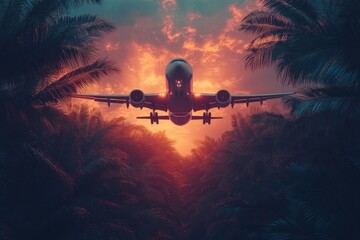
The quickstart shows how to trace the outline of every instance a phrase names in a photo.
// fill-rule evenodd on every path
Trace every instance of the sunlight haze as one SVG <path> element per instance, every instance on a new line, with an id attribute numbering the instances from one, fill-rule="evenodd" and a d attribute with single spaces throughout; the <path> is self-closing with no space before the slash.
<path id="1" fill-rule="evenodd" d="M 99 48 L 103 56 L 115 61 L 121 72 L 103 79 L 81 93 L 128 93 L 133 89 L 140 89 L 146 93 L 165 91 L 165 66 L 175 57 L 185 58 L 193 67 L 194 75 L 193 80 L 195 92 L 216 92 L 221 89 L 226 89 L 233 93 L 253 94 L 258 93 L 284 92 L 290 89 L 282 86 L 276 79 L 274 73 L 270 70 L 252 72 L 244 69 L 244 59 L 245 49 L 249 41 L 249 37 L 238 30 L 240 22 L 245 15 L 258 7 L 255 1 L 177 1 L 173 0 L 153 1 L 138 0 L 129 1 L 105 0 L 101 6 L 92 5 L 80 8 L 76 12 L 96 14 L 107 19 L 115 24 L 116 28 L 114 32 L 104 37 L 99 44 Z M 146 120 L 137 120 L 135 116 L 147 116 L 151 110 L 147 109 L 141 110 L 113 104 L 109 110 L 106 104 L 90 103 L 86 101 L 80 102 L 95 106 L 106 116 L 110 118 L 123 116 L 132 123 L 143 125 L 153 132 L 164 131 L 169 138 L 175 140 L 175 147 L 182 154 L 188 154 L 196 141 L 202 140 L 204 136 L 219 138 L 224 131 L 231 129 L 231 115 L 241 111 L 247 107 L 239 104 L 233 108 L 220 109 L 211 110 L 213 116 L 223 116 L 224 120 L 214 120 L 211 125 L 203 125 L 201 121 L 193 121 L 186 125 L 179 127 L 166 120 L 160 121 L 159 125 L 152 125 Z M 274 99 L 264 104 L 263 109 L 267 105 L 280 102 Z M 201 110 L 193 115 L 202 115 Z"/>

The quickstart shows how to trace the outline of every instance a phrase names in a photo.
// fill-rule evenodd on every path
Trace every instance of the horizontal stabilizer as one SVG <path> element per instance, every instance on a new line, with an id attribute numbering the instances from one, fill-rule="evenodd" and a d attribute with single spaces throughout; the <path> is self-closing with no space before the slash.
<path id="1" fill-rule="evenodd" d="M 156 118 L 163 120 L 169 120 L 169 116 L 159 116 Z M 151 117 L 149 116 L 141 116 L 137 117 L 137 119 L 151 119 Z"/>
<path id="2" fill-rule="evenodd" d="M 202 120 L 205 118 L 202 116 L 192 116 L 192 120 Z M 211 117 L 211 119 L 223 119 L 223 117 Z"/>

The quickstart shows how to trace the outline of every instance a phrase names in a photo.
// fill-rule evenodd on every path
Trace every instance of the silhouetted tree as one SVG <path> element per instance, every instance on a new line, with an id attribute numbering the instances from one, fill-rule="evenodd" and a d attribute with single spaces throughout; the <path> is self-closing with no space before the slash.
<path id="1" fill-rule="evenodd" d="M 234 116 L 232 130 L 224 134 L 218 142 L 207 138 L 194 152 L 193 158 L 189 160 L 188 166 L 192 171 L 185 170 L 186 186 L 183 190 L 185 195 L 184 199 L 187 212 L 187 239 L 261 239 L 261 229 L 274 218 L 280 216 L 283 212 L 282 207 L 285 201 L 282 191 L 284 185 L 280 180 L 285 175 L 284 167 L 287 160 L 288 153 L 284 151 L 284 146 L 278 133 L 283 130 L 289 129 L 291 125 L 288 120 L 280 115 L 267 113 L 260 113 L 251 117 Z M 199 159 L 199 152 L 207 154 Z"/>
<path id="2" fill-rule="evenodd" d="M 179 215 L 180 202 L 176 182 L 166 163 L 161 163 L 164 159 L 175 164 L 179 162 L 179 157 L 164 136 L 155 135 L 142 128 L 130 124 L 121 119 L 106 121 L 97 113 L 90 114 L 88 108 L 82 106 L 69 113 L 68 121 L 60 120 L 57 129 L 51 134 L 46 133 L 41 136 L 42 140 L 36 146 L 25 143 L 19 144 L 20 148 L 2 146 L 0 163 L 1 193 L 0 221 L 5 228 L 0 228 L 0 234 L 12 236 L 16 239 L 115 239 L 178 239 L 180 226 Z M 156 142 L 163 142 L 162 157 L 155 148 L 145 150 L 145 155 L 139 156 L 145 141 Z"/>
<path id="3" fill-rule="evenodd" d="M 68 13 L 71 7 L 79 6 L 85 3 L 100 3 L 100 0 L 0 0 L 0 30 L 2 34 L 0 41 L 0 126 L 7 126 L 1 130 L 11 129 L 10 133 L 14 134 L 16 130 L 27 132 L 29 126 L 34 128 L 41 123 L 51 129 L 51 122 L 47 114 L 49 104 L 56 102 L 70 94 L 104 76 L 117 70 L 111 62 L 105 59 L 96 59 L 95 41 L 105 33 L 113 29 L 113 25 L 102 19 L 93 15 L 71 16 Z M 56 114 L 52 108 L 52 114 Z"/>
<path id="4" fill-rule="evenodd" d="M 186 235 L 188 239 L 340 239 L 357 239 L 360 235 L 354 224 L 358 224 L 360 191 L 356 187 L 359 183 L 359 154 L 357 149 L 360 142 L 360 129 L 354 121 L 348 119 L 336 122 L 320 114 L 298 118 L 285 117 L 279 114 L 265 112 L 247 116 L 235 116 L 233 123 L 233 129 L 225 134 L 218 141 L 207 139 L 196 149 L 186 165 L 190 170 L 184 170 L 185 180 L 183 196 L 187 222 Z"/>
<path id="5" fill-rule="evenodd" d="M 342 159 L 345 163 L 324 165 L 308 163 L 293 163 L 289 165 L 291 176 L 286 192 L 288 207 L 288 212 L 285 217 L 273 221 L 264 231 L 264 235 L 268 240 L 279 239 L 359 239 L 360 232 L 357 226 L 359 222 L 360 213 L 359 208 L 360 193 L 356 186 L 360 183 L 358 161 L 346 159 Z"/>
<path id="6" fill-rule="evenodd" d="M 178 239 L 180 222 L 177 218 L 180 207 L 175 179 L 170 170 L 180 158 L 164 134 L 153 134 L 140 127 L 126 123 L 121 119 L 106 121 L 97 113 L 90 114 L 87 108 L 81 107 L 67 115 L 53 106 L 53 104 L 100 78 L 117 70 L 111 62 L 105 59 L 97 59 L 96 54 L 95 41 L 105 33 L 112 30 L 113 26 L 103 19 L 92 15 L 74 16 L 67 15 L 70 9 L 88 2 L 100 3 L 100 0 L 51 0 L 0 1 L 0 29 L 3 35 L 0 41 L 0 121 L 2 136 L 0 142 L 0 236 L 9 239 Z M 158 143 L 159 148 L 154 148 L 152 143 Z"/>
<path id="7" fill-rule="evenodd" d="M 359 183 L 358 152 L 357 148 L 360 138 L 360 134 L 357 121 L 359 116 L 359 76 L 360 70 L 357 57 L 360 51 L 358 44 L 360 26 L 358 13 L 360 6 L 358 2 L 348 0 L 342 1 L 294 1 L 264 0 L 264 9 L 252 12 L 244 18 L 241 29 L 256 36 L 249 46 L 246 62 L 252 69 L 271 65 L 275 66 L 279 78 L 286 84 L 300 85 L 307 84 L 311 85 L 300 90 L 297 96 L 288 97 L 284 102 L 290 107 L 295 118 L 291 120 L 292 126 L 288 131 L 287 143 L 285 149 L 289 154 L 289 169 L 287 183 L 284 190 L 287 204 L 287 213 L 267 227 L 264 233 L 265 239 L 357 239 L 360 235 L 356 226 L 360 215 L 358 202 L 360 194 L 356 187 Z"/>
<path id="8" fill-rule="evenodd" d="M 332 112 L 342 116 L 360 117 L 360 109 L 359 92 L 360 72 L 358 56 L 360 52 L 359 42 L 360 36 L 360 18 L 358 13 L 360 9 L 358 2 L 349 0 L 341 1 L 328 0 L 324 1 L 318 0 L 313 1 L 305 0 L 263 0 L 264 8 L 250 13 L 243 19 L 240 29 L 255 36 L 248 46 L 249 53 L 246 57 L 246 65 L 253 69 L 270 65 L 275 66 L 278 77 L 285 84 L 300 85 L 309 84 L 313 85 L 299 91 L 300 96 L 288 98 L 287 102 L 292 108 L 293 114 L 297 116 L 317 112 Z"/>
<path id="9" fill-rule="evenodd" d="M 0 123 L 2 136 L 0 140 L 0 239 L 10 239 L 228 239 L 359 239 L 360 197 L 359 159 L 360 129 L 357 122 L 359 116 L 358 87 L 359 66 L 356 59 L 359 22 L 357 14 L 360 5 L 354 1 L 317 1 L 263 0 L 265 9 L 251 13 L 242 22 L 241 29 L 256 35 L 250 45 L 246 63 L 253 69 L 268 65 L 275 65 L 279 76 L 284 84 L 312 84 L 300 91 L 300 95 L 288 98 L 286 103 L 292 107 L 293 117 L 263 111 L 248 116 L 236 115 L 233 120 L 233 128 L 218 139 L 205 138 L 192 152 L 190 157 L 182 158 L 174 149 L 170 140 L 162 133 L 152 133 L 143 127 L 133 125 L 122 119 L 105 120 L 99 113 L 84 106 L 78 106 L 62 111 L 51 105 L 116 69 L 108 60 L 95 60 L 94 41 L 104 33 L 113 29 L 112 25 L 94 16 L 67 16 L 69 9 L 87 2 L 100 3 L 96 0 L 40 0 L 16 1 L 0 0 L 0 28 L 4 35 L 0 40 Z"/>

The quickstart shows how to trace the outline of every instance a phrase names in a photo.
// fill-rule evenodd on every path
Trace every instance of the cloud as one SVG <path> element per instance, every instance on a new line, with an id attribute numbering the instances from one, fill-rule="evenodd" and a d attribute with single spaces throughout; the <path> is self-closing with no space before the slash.
<path id="1" fill-rule="evenodd" d="M 112 76 L 87 89 L 86 93 L 128 93 L 133 89 L 141 89 L 146 92 L 163 92 L 165 88 L 165 81 L 164 70 L 168 62 L 174 57 L 184 57 L 193 65 L 194 73 L 194 90 L 198 92 L 215 92 L 221 89 L 227 89 L 233 93 L 260 93 L 286 91 L 275 79 L 273 71 L 267 70 L 252 72 L 244 69 L 245 46 L 251 38 L 238 31 L 241 20 L 247 13 L 259 7 L 258 1 L 208 0 L 134 0 L 130 1 L 110 0 L 105 0 L 102 6 L 88 6 L 78 9 L 76 13 L 92 13 L 108 19 L 116 24 L 117 29 L 111 34 L 105 36 L 99 44 L 102 55 L 108 57 L 117 63 L 121 70 L 119 75 Z M 169 122 L 162 121 L 159 125 L 151 125 L 146 121 L 136 120 L 136 116 L 149 114 L 148 110 L 131 109 L 127 110 L 122 106 L 113 106 L 109 109 L 105 106 L 99 105 L 105 115 L 111 117 L 125 116 L 135 123 L 144 125 L 153 131 L 165 131 L 170 138 L 176 140 L 176 147 L 184 153 L 189 153 L 193 141 L 200 140 L 204 137 L 204 131 L 211 137 L 219 137 L 221 133 L 231 128 L 231 114 L 241 111 L 245 111 L 246 106 L 238 106 L 234 109 L 214 110 L 213 116 L 223 115 L 225 119 L 221 121 L 214 121 L 211 126 L 205 126 L 200 122 L 195 121 L 181 127 L 176 126 Z"/>

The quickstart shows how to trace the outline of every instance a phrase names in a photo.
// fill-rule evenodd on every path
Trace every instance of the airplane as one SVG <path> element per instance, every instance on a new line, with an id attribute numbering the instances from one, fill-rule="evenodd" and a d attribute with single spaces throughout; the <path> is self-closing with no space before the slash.
<path id="1" fill-rule="evenodd" d="M 166 93 L 145 93 L 138 89 L 133 90 L 128 94 L 76 94 L 71 97 L 93 100 L 97 102 L 106 102 L 110 108 L 111 103 L 125 104 L 128 109 L 130 105 L 136 108 L 147 108 L 152 110 L 149 116 L 145 116 L 137 117 L 137 119 L 150 119 L 151 124 L 159 124 L 159 120 L 170 120 L 175 124 L 181 126 L 186 124 L 191 120 L 202 120 L 204 124 L 211 124 L 211 120 L 216 119 L 222 119 L 222 117 L 214 117 L 209 110 L 213 108 L 224 108 L 230 106 L 233 108 L 235 104 L 244 103 L 248 106 L 253 102 L 258 102 L 262 105 L 265 100 L 280 98 L 294 93 L 259 94 L 247 95 L 231 94 L 226 90 L 220 90 L 216 93 L 197 93 L 193 92 L 193 84 L 192 80 L 193 74 L 192 66 L 183 58 L 175 58 L 167 65 L 165 70 L 166 84 Z M 193 112 L 204 110 L 203 116 L 193 116 Z M 169 115 L 159 116 L 157 110 L 168 112 Z"/>

